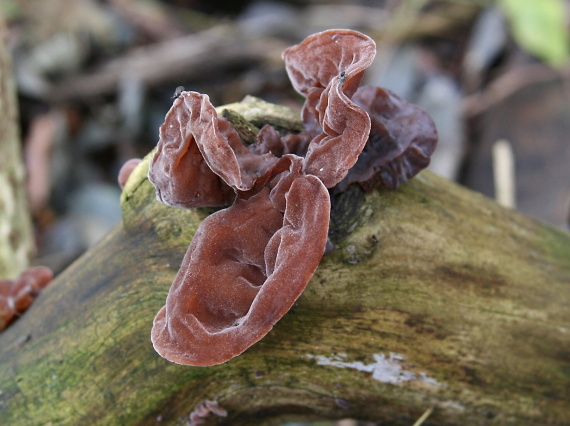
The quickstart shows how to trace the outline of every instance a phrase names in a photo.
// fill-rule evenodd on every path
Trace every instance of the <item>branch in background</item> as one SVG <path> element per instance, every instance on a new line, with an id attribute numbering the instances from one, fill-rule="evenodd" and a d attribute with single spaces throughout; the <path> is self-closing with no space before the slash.
<path id="1" fill-rule="evenodd" d="M 504 73 L 488 84 L 485 90 L 469 96 L 464 99 L 463 111 L 467 117 L 471 117 L 479 115 L 502 102 L 523 88 L 539 83 L 550 81 L 558 78 L 567 80 L 570 76 L 570 67 L 563 68 L 559 70 L 554 69 L 543 64 L 532 64 L 514 68 Z"/>
<path id="2" fill-rule="evenodd" d="M 281 42 L 271 38 L 251 39 L 232 26 L 219 26 L 201 33 L 159 43 L 149 46 L 134 49 L 124 56 L 110 61 L 103 67 L 92 73 L 68 79 L 53 87 L 46 94 L 46 98 L 60 101 L 69 99 L 108 94 L 116 91 L 120 81 L 129 76 L 136 76 L 143 84 L 150 85 L 171 82 L 176 80 L 197 78 L 211 73 L 217 69 L 235 64 L 251 64 L 262 61 L 280 60 L 279 54 L 287 46 Z"/>

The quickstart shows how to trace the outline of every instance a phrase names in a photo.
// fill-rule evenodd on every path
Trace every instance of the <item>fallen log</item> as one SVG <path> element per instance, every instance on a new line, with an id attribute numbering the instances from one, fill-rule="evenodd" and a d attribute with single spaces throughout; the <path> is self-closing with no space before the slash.
<path id="1" fill-rule="evenodd" d="M 498 206 L 495 202 L 426 171 L 396 190 L 376 190 L 365 195 L 357 186 L 332 200 L 331 235 L 337 248 L 323 259 L 314 277 L 295 305 L 267 336 L 240 356 L 224 364 L 208 368 L 181 366 L 162 359 L 153 349 L 149 338 L 153 317 L 162 306 L 185 251 L 200 222 L 212 209 L 180 210 L 156 202 L 154 189 L 147 179 L 148 157 L 131 175 L 122 196 L 123 220 L 111 233 L 53 281 L 27 313 L 0 336 L 0 416 L 5 424 L 179 424 L 187 420 L 194 407 L 210 399 L 227 411 L 227 417 L 209 417 L 206 424 L 275 425 L 283 422 L 349 418 L 409 426 L 431 407 L 430 424 L 564 424 L 570 421 L 570 350 L 570 234 Z M 281 128 L 290 119 L 283 109 L 252 101 L 230 106 L 252 122 L 268 122 L 276 114 Z"/>

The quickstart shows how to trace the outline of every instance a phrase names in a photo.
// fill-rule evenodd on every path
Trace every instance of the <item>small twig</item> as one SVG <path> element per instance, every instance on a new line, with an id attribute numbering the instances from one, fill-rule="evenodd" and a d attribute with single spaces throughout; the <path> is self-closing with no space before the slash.
<path id="1" fill-rule="evenodd" d="M 413 425 L 414 426 L 419 426 L 423 424 L 427 418 L 431 415 L 433 411 L 433 407 L 430 407 L 422 414 Z"/>
<path id="2" fill-rule="evenodd" d="M 508 208 L 516 208 L 515 193 L 515 173 L 514 156 L 512 146 L 507 140 L 502 139 L 495 142 L 492 148 L 493 168 L 494 175 L 495 197 L 496 201 L 501 205 Z"/>
<path id="3" fill-rule="evenodd" d="M 114 92 L 122 79 L 134 75 L 145 85 L 155 85 L 169 81 L 186 80 L 206 75 L 219 67 L 234 63 L 245 63 L 259 61 L 269 61 L 285 48 L 284 43 L 272 38 L 256 39 L 239 31 L 239 29 L 230 25 L 220 26 L 195 34 L 131 50 L 125 56 L 112 60 L 94 72 L 67 79 L 52 88 L 47 94 L 48 98 L 60 101 L 110 93 Z"/>

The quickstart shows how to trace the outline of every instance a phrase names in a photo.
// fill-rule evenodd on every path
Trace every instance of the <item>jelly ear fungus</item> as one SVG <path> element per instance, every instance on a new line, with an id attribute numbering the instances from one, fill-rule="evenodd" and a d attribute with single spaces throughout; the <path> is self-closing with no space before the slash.
<path id="1" fill-rule="evenodd" d="M 435 127 L 427 115 L 389 92 L 359 87 L 365 69 L 371 64 L 375 54 L 375 44 L 369 37 L 352 30 L 329 30 L 311 36 L 283 53 L 287 71 L 295 89 L 306 98 L 302 113 L 305 130 L 299 134 L 281 135 L 268 125 L 259 130 L 255 143 L 246 146 L 228 121 L 219 117 L 206 95 L 183 90 L 176 98 L 161 127 L 158 148 L 150 163 L 149 180 L 155 185 L 159 201 L 176 207 L 230 206 L 208 216 L 198 228 L 168 294 L 166 303 L 155 318 L 151 335 L 154 347 L 160 355 L 171 361 L 185 365 L 206 366 L 223 363 L 240 354 L 268 333 L 276 322 L 288 311 L 307 285 L 324 253 L 329 225 L 330 201 L 328 188 L 357 182 L 367 187 L 377 183 L 394 187 L 427 165 L 435 144 Z M 423 122 L 414 123 L 418 116 Z"/>
<path id="2" fill-rule="evenodd" d="M 304 159 L 291 153 L 278 158 L 270 154 L 255 154 L 248 151 L 227 121 L 218 117 L 207 96 L 192 92 L 184 92 L 176 101 L 161 129 L 159 148 L 150 165 L 149 178 L 155 185 L 160 199 L 180 206 L 181 195 L 201 205 L 217 205 L 232 189 L 234 204 L 207 217 L 198 228 L 170 290 L 165 305 L 156 316 L 151 335 L 154 347 L 163 357 L 180 364 L 206 366 L 222 363 L 241 353 L 269 332 L 272 327 L 289 309 L 304 289 L 319 263 L 325 248 L 329 223 L 330 203 L 328 191 L 319 178 L 303 173 Z M 195 156 L 191 163 L 208 166 L 211 173 L 208 179 L 216 184 L 204 188 L 200 183 L 187 178 L 184 168 L 171 167 L 181 164 L 180 158 Z M 194 108 L 192 113 L 178 114 L 176 110 Z M 168 179 L 163 178 L 162 170 L 165 166 L 170 173 Z M 180 145 L 198 148 L 191 152 Z"/>

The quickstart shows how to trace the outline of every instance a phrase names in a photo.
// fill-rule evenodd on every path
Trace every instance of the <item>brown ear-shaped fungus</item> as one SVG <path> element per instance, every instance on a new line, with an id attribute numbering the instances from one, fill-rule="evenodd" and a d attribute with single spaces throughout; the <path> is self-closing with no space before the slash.
<path id="1" fill-rule="evenodd" d="M 158 200 L 168 205 L 185 208 L 211 206 L 220 206 L 230 204 L 235 196 L 233 189 L 209 168 L 202 155 L 194 138 L 191 117 L 194 112 L 186 107 L 184 102 L 185 97 L 181 96 L 175 99 L 171 108 L 166 115 L 164 124 L 160 128 L 160 136 L 156 152 L 150 162 L 148 177 L 155 187 Z"/>
<path id="2" fill-rule="evenodd" d="M 333 79 L 343 73 L 345 95 L 351 97 L 360 84 L 364 71 L 371 63 L 376 53 L 376 47 L 374 41 L 364 34 L 351 30 L 327 30 L 307 37 L 304 41 L 297 45 L 287 48 L 283 53 L 287 72 L 295 90 L 307 98 L 313 89 L 325 89 Z"/>
<path id="3" fill-rule="evenodd" d="M 324 251 L 327 237 L 330 206 L 328 191 L 320 180 L 303 172 L 304 159 L 290 154 L 279 158 L 271 154 L 250 152 L 241 142 L 237 133 L 226 120 L 218 117 L 207 96 L 192 92 L 183 92 L 167 115 L 166 124 L 162 126 L 159 148 L 152 161 L 148 177 L 156 185 L 159 199 L 170 201 L 190 186 L 190 203 L 203 202 L 195 194 L 204 190 L 196 180 L 186 178 L 185 172 L 193 178 L 197 170 L 174 169 L 192 148 L 192 159 L 188 166 L 200 169 L 207 166 L 214 178 L 208 182 L 221 182 L 234 190 L 236 199 L 233 205 L 206 218 L 198 229 L 168 295 L 166 305 L 156 316 L 152 333 L 153 344 L 158 353 L 173 362 L 198 366 L 212 365 L 224 362 L 239 354 L 264 336 L 288 310 L 303 290 L 319 263 Z M 177 128 L 170 136 L 168 129 Z"/>
<path id="4" fill-rule="evenodd" d="M 328 188 L 338 183 L 355 163 L 367 140 L 370 130 L 370 120 L 367 113 L 350 99 L 360 84 L 364 71 L 373 61 L 376 51 L 374 41 L 363 34 L 349 30 L 329 30 L 310 36 L 298 45 L 286 49 L 283 54 L 289 76 L 295 89 L 306 97 L 303 113 L 305 124 L 311 131 L 315 126 L 315 118 L 322 131 L 308 144 L 305 172 L 319 177 Z"/>
<path id="5" fill-rule="evenodd" d="M 188 250 L 168 295 L 166 304 L 155 317 L 152 333 L 153 345 L 159 354 L 176 363 L 198 366 L 207 366 L 224 362 L 238 355 L 269 332 L 273 326 L 289 309 L 304 289 L 318 265 L 323 254 L 327 237 L 330 205 L 328 192 L 320 180 L 313 176 L 306 176 L 301 171 L 302 159 L 294 156 L 282 157 L 269 184 L 255 194 L 241 194 L 231 207 L 208 216 L 200 226 Z"/>
<path id="6" fill-rule="evenodd" d="M 160 355 L 176 363 L 198 366 L 219 364 L 237 356 L 263 337 L 289 309 L 302 292 L 320 262 L 327 240 L 330 209 L 329 188 L 363 181 L 365 185 L 396 186 L 426 165 L 436 140 L 435 127 L 426 114 L 386 91 L 372 88 L 358 89 L 364 71 L 375 57 L 375 43 L 365 35 L 351 30 L 333 30 L 315 34 L 283 54 L 293 86 L 307 98 L 303 110 L 304 132 L 283 137 L 269 125 L 257 132 L 256 142 L 246 147 L 230 123 L 217 115 L 207 96 L 192 92 L 182 92 L 166 116 L 156 154 L 151 161 L 149 178 L 157 189 L 158 198 L 168 204 L 185 207 L 232 205 L 207 217 L 198 228 L 170 290 L 165 305 L 156 316 L 152 331 L 153 345 Z M 364 147 L 366 154 L 359 156 Z"/>
<path id="7" fill-rule="evenodd" d="M 248 191 L 253 187 L 259 177 L 276 163 L 277 158 L 270 154 L 257 155 L 252 153 L 245 147 L 236 131 L 226 119 L 218 117 L 216 110 L 210 102 L 208 96 L 194 92 L 183 92 L 181 96 L 184 102 L 186 109 L 192 111 L 187 126 L 192 129 L 195 140 L 207 164 L 212 171 L 223 179 L 225 183 L 238 191 Z"/>
<path id="8" fill-rule="evenodd" d="M 305 131 L 297 135 L 290 134 L 282 138 L 269 127 L 261 129 L 252 151 L 259 153 L 270 152 L 277 156 L 290 153 L 305 157 L 305 172 L 319 177 L 328 188 L 337 184 L 354 164 L 366 141 L 370 130 L 370 121 L 367 113 L 350 99 L 359 86 L 365 69 L 372 63 L 376 51 L 374 41 L 362 33 L 350 30 L 328 30 L 308 37 L 301 43 L 284 50 L 283 56 L 288 74 L 295 89 L 306 98 L 302 113 Z"/>
<path id="9" fill-rule="evenodd" d="M 306 173 L 318 176 L 328 188 L 333 187 L 345 177 L 348 171 L 356 162 L 360 153 L 367 142 L 370 131 L 370 119 L 367 113 L 346 96 L 341 89 L 342 84 L 340 79 L 335 79 L 331 84 L 322 94 L 317 109 L 322 112 L 320 122 L 324 132 L 310 142 L 305 159 L 305 169 Z"/>
<path id="10" fill-rule="evenodd" d="M 149 179 L 157 189 L 157 198 L 166 204 L 181 207 L 219 206 L 230 204 L 235 196 L 234 190 L 246 191 L 251 189 L 259 176 L 263 175 L 277 160 L 272 154 L 257 155 L 252 153 L 244 146 L 235 130 L 227 120 L 218 116 L 207 95 L 187 91 L 180 94 L 167 114 L 164 123 L 160 129 L 160 137 L 157 150 L 151 161 L 149 169 Z"/>
<path id="11" fill-rule="evenodd" d="M 4 329 L 27 309 L 33 302 L 41 290 L 52 280 L 53 274 L 49 268 L 42 266 L 38 266 L 26 270 L 19 275 L 17 279 L 13 280 L 0 280 L 0 332 Z"/>
<path id="12" fill-rule="evenodd" d="M 435 149 L 438 137 L 435 125 L 430 116 L 422 109 L 400 98 L 388 90 L 369 86 L 365 86 L 358 89 L 353 97 L 354 101 L 367 111 L 370 116 L 372 124 L 369 139 L 353 168 L 348 173 L 345 179 L 340 182 L 336 189 L 343 191 L 352 183 L 357 183 L 367 190 L 371 190 L 379 186 L 395 189 L 402 183 L 411 178 L 429 165 L 431 155 Z"/>

